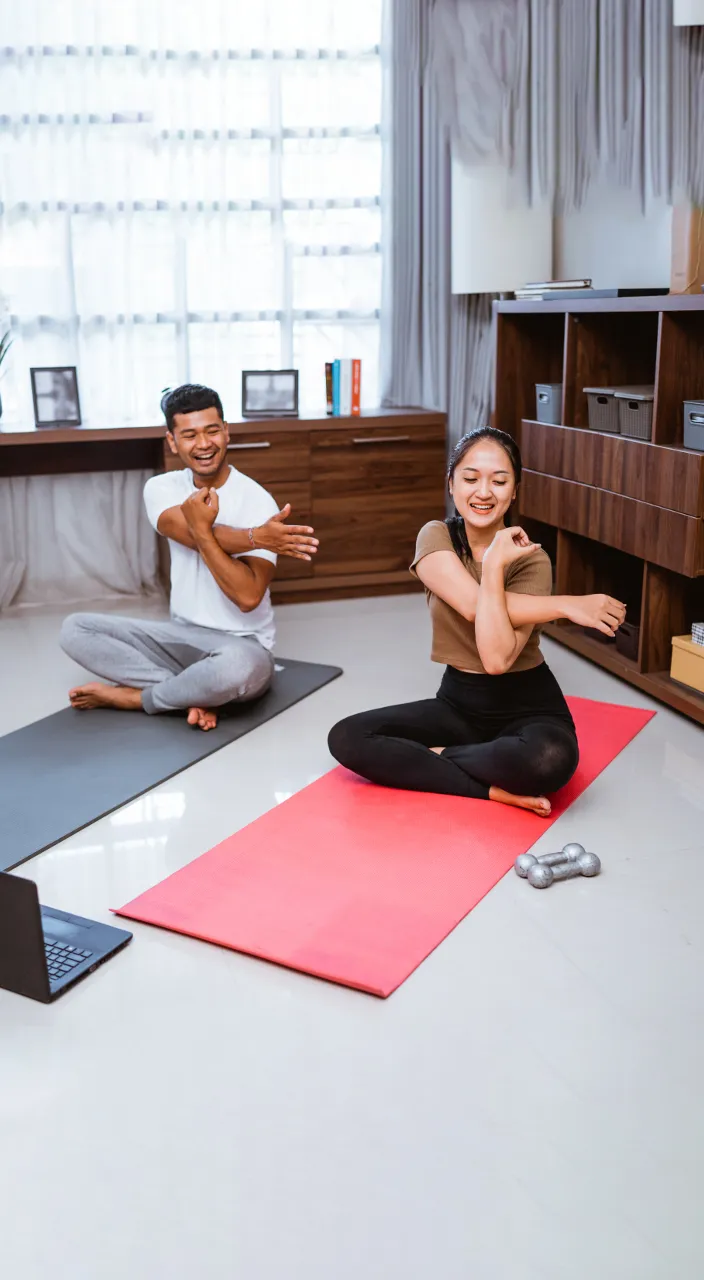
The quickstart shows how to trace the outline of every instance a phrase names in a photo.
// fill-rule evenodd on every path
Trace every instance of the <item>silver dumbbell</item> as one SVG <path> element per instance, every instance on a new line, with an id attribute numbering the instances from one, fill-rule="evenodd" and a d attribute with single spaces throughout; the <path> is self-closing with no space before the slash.
<path id="1" fill-rule="evenodd" d="M 587 850 L 580 844 L 572 842 L 565 845 L 560 853 L 545 854 L 538 857 L 529 853 L 520 854 L 515 861 L 514 868 L 517 875 L 522 878 L 527 878 L 530 868 L 539 865 L 552 867 L 558 865 L 564 861 L 574 861 Z"/>
<path id="2" fill-rule="evenodd" d="M 601 862 L 597 855 L 589 852 L 583 852 L 575 860 L 565 861 L 553 866 L 537 864 L 529 869 L 527 879 L 533 887 L 543 889 L 549 887 L 555 880 L 564 880 L 581 875 L 591 877 L 598 875 L 601 869 Z"/>

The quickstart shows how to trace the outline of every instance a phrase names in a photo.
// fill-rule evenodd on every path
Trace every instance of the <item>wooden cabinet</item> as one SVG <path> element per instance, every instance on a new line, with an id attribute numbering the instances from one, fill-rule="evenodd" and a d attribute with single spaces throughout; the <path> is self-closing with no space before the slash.
<path id="1" fill-rule="evenodd" d="M 669 569 L 693 577 L 704 573 L 704 526 L 702 520 L 657 506 L 646 504 L 604 489 L 526 470 L 523 474 L 520 503 L 521 513 Z"/>
<path id="2" fill-rule="evenodd" d="M 445 434 L 442 423 L 420 427 L 407 423 L 370 430 L 363 422 L 350 429 L 313 432 L 312 441 L 312 481 L 313 521 L 321 544 L 316 560 L 316 573 L 337 574 L 407 573 L 419 529 L 429 520 L 442 517 L 444 504 Z"/>
<path id="3" fill-rule="evenodd" d="M 290 419 L 230 424 L 229 458 L 233 465 L 266 488 L 280 506 L 291 503 L 291 523 L 311 525 L 320 541 L 320 549 L 311 563 L 280 557 L 272 591 L 277 602 L 418 590 L 419 585 L 409 572 L 418 531 L 426 521 L 444 517 L 446 452 L 444 415 L 417 410 L 388 410 L 349 419 L 311 418 L 292 424 Z M 165 445 L 164 464 L 169 470 L 182 465 Z"/>
<path id="4" fill-rule="evenodd" d="M 521 447 L 524 467 L 530 471 L 558 477 L 622 495 L 654 506 L 696 517 L 704 510 L 704 454 L 673 447 L 653 446 L 646 442 L 584 430 L 524 420 L 521 429 Z"/>
<path id="5" fill-rule="evenodd" d="M 548 624 L 546 634 L 704 725 L 704 695 L 673 682 L 669 674 L 672 635 L 685 634 L 694 622 L 704 619 L 704 454 L 683 449 L 683 401 L 704 397 L 704 297 L 684 296 L 596 299 L 588 297 L 544 302 L 520 301 L 495 303 L 497 338 L 495 424 L 520 439 L 524 469 L 519 501 L 520 518 L 555 558 L 556 590 L 563 595 L 605 591 L 627 604 L 627 619 L 638 631 L 637 655 L 627 654 L 568 623 Z M 589 430 L 585 386 L 652 383 L 655 388 L 652 443 Z M 554 425 L 535 422 L 535 382 L 562 382 L 562 424 Z"/>
<path id="6" fill-rule="evenodd" d="M 365 411 L 360 417 L 342 419 L 320 414 L 304 418 L 229 423 L 229 458 L 233 465 L 268 489 L 280 507 L 291 503 L 291 523 L 314 526 L 322 545 L 312 563 L 280 557 L 272 591 L 277 602 L 406 592 L 423 589 L 409 571 L 418 530 L 428 521 L 445 515 L 445 416 L 440 413 L 415 409 Z M 132 469 L 152 471 L 181 469 L 181 461 L 168 449 L 164 426 L 55 428 L 0 431 L 0 475 L 30 475 Z M 168 581 L 168 548 L 162 539 L 161 576 Z"/>

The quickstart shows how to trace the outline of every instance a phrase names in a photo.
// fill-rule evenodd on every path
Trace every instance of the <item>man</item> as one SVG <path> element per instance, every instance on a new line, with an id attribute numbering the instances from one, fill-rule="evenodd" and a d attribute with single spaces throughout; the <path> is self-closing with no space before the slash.
<path id="1" fill-rule="evenodd" d="M 71 705 L 78 709 L 109 707 L 155 713 L 187 709 L 188 723 L 208 731 L 218 722 L 214 709 L 231 701 L 250 701 L 265 692 L 273 676 L 274 618 L 269 589 L 278 554 L 309 561 L 318 545 L 311 528 L 285 525 L 289 504 L 281 512 L 270 494 L 250 478 L 236 471 L 226 460 L 229 435 L 218 393 L 200 385 L 184 385 L 167 394 L 161 404 L 166 418 L 168 447 L 188 468 L 154 476 L 145 485 L 144 496 L 148 517 L 155 529 L 169 540 L 171 559 L 171 621 L 159 622 L 88 613 L 73 614 L 63 622 L 61 648 L 78 663 L 111 683 L 92 682 L 70 690 Z"/>

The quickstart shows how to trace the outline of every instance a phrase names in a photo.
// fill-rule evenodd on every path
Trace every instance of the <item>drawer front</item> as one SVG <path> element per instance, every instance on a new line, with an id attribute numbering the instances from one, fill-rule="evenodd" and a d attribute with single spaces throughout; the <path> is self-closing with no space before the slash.
<path id="1" fill-rule="evenodd" d="M 520 513 L 597 541 L 689 577 L 704 574 L 704 523 L 696 518 L 631 499 L 605 490 L 526 470 L 523 474 L 520 497 Z"/>
<path id="2" fill-rule="evenodd" d="M 622 437 L 599 434 L 574 428 L 550 426 L 525 420 L 522 424 L 521 444 L 524 466 L 532 471 L 571 480 L 695 517 L 704 516 L 704 456 L 665 446 L 657 446 Z"/>
<path id="3" fill-rule="evenodd" d="M 378 491 L 408 493 L 416 481 L 443 486 L 446 463 L 444 430 L 442 426 L 421 428 L 395 427 L 373 430 L 365 427 L 363 419 L 352 430 L 316 431 L 312 437 L 311 460 L 314 498 L 331 496 L 331 491 L 364 494 Z"/>
<path id="4" fill-rule="evenodd" d="M 281 509 L 287 502 L 291 504 L 292 512 L 287 523 L 299 525 L 312 525 L 311 485 L 305 481 L 287 482 L 274 481 L 269 490 Z M 279 556 L 274 581 L 308 578 L 314 575 L 315 559 L 310 562 Z"/>
<path id="5" fill-rule="evenodd" d="M 228 449 L 228 461 L 237 469 L 266 487 L 275 481 L 297 480 L 306 481 L 310 479 L 310 432 L 297 430 L 268 432 L 258 424 L 255 430 L 244 430 L 238 426 L 237 431 L 231 431 Z M 183 465 L 178 457 L 172 454 L 165 441 L 165 470 L 181 469 Z"/>
<path id="6" fill-rule="evenodd" d="M 357 430 L 314 434 L 312 454 L 313 486 L 313 520 L 321 545 L 316 560 L 316 574 L 390 572 L 406 570 L 412 561 L 417 533 L 425 522 L 444 516 L 445 439 L 443 427 L 422 430 L 398 429 L 369 432 L 362 423 Z"/>
<path id="7" fill-rule="evenodd" d="M 274 481 L 308 481 L 310 477 L 310 432 L 293 430 L 289 432 L 244 431 L 238 428 L 237 434 L 231 433 L 227 456 L 233 466 L 265 486 Z"/>

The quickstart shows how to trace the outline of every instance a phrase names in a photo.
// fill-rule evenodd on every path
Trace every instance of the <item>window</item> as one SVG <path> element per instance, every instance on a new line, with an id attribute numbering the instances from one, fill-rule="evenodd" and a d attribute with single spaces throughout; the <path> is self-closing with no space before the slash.
<path id="1" fill-rule="evenodd" d="M 239 415 L 242 368 L 299 367 L 302 410 L 325 407 L 324 362 L 341 355 L 362 357 L 363 404 L 377 404 L 381 283 L 381 0 L 197 0 L 35 0 L 7 9 L 0 57 L 6 123 L 0 136 L 0 293 L 16 340 L 1 387 L 6 425 L 31 423 L 30 365 L 78 365 L 83 419 L 96 424 L 157 422 L 162 388 L 188 380 L 210 383 L 219 390 L 230 418 Z"/>

